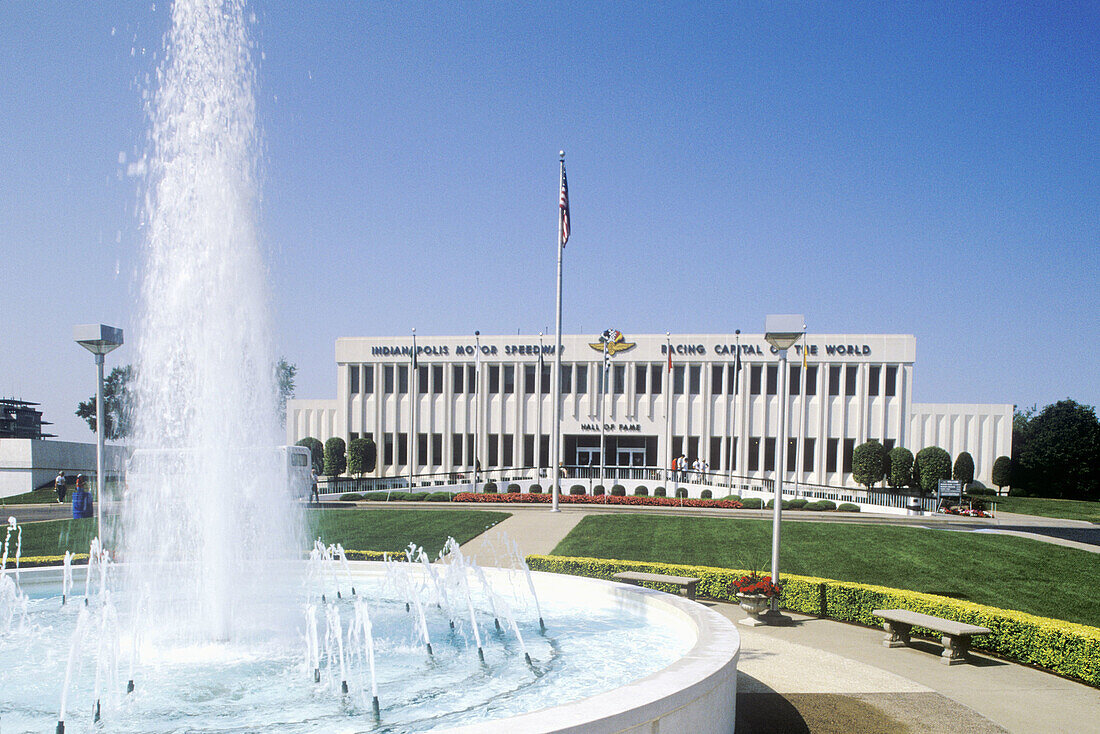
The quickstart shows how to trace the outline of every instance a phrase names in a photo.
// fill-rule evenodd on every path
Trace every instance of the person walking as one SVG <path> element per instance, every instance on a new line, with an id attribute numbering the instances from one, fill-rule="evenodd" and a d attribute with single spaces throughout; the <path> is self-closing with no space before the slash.
<path id="1" fill-rule="evenodd" d="M 55 490 L 58 503 L 63 503 L 65 500 L 67 480 L 63 472 L 64 471 L 59 471 L 55 481 Z"/>

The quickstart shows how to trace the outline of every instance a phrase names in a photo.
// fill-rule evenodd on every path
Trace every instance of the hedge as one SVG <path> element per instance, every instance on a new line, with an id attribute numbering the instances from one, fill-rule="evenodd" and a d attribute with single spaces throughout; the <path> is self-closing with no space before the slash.
<path id="1" fill-rule="evenodd" d="M 713 507 L 727 509 L 741 509 L 741 502 L 722 500 L 680 499 L 638 496 L 594 496 L 569 494 L 559 497 L 559 502 L 566 504 L 644 505 L 649 506 L 683 507 L 700 508 Z M 490 494 L 458 493 L 453 500 L 457 502 L 493 503 L 551 503 L 551 495 L 539 494 Z"/>
<path id="2" fill-rule="evenodd" d="M 780 606 L 789 611 L 881 628 L 881 621 L 870 614 L 876 609 L 906 609 L 964 623 L 988 627 L 993 633 L 973 637 L 972 647 L 1018 662 L 1043 668 L 1062 676 L 1100 687 L 1100 628 L 1003 609 L 926 593 L 820 578 L 784 574 L 782 578 L 783 590 L 780 596 Z M 526 560 L 532 570 L 608 579 L 616 572 L 639 571 L 701 578 L 696 592 L 701 596 L 731 601 L 730 583 L 748 571 L 676 564 L 604 559 L 531 555 Z M 940 633 L 914 626 L 913 633 L 938 638 Z M 644 584 L 652 588 L 678 593 L 679 589 L 670 585 Z"/>
<path id="3" fill-rule="evenodd" d="M 64 562 L 64 555 L 54 555 L 52 556 L 29 556 L 21 557 L 19 563 L 19 569 L 48 566 L 62 566 Z M 90 555 L 86 553 L 79 553 L 72 556 L 72 565 L 86 565 Z M 14 572 L 15 568 L 15 560 L 13 555 L 9 555 L 7 568 L 8 572 Z"/>
<path id="4" fill-rule="evenodd" d="M 760 509 L 763 507 L 763 503 L 762 499 L 758 498 L 746 498 L 741 501 L 742 506 L 746 509 Z"/>
<path id="5" fill-rule="evenodd" d="M 858 505 L 851 503 L 841 503 L 837 508 L 838 511 L 843 512 L 860 512 L 860 508 Z"/>
<path id="6" fill-rule="evenodd" d="M 363 495 L 356 493 L 345 493 L 341 495 L 337 498 L 341 501 L 359 501 L 363 500 Z"/>

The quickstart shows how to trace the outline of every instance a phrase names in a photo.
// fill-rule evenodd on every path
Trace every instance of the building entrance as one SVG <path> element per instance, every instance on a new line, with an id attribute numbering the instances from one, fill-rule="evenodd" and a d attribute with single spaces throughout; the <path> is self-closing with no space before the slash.
<path id="1" fill-rule="evenodd" d="M 606 435 L 604 442 L 608 467 L 632 467 L 657 466 L 657 436 L 626 436 Z M 567 466 L 586 467 L 601 467 L 600 440 L 599 435 L 573 435 L 565 434 L 563 438 L 563 455 Z"/>

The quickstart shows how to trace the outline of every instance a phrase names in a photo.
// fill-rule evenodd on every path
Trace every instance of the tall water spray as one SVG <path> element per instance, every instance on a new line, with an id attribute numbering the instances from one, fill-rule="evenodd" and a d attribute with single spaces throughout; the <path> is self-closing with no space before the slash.
<path id="1" fill-rule="evenodd" d="M 175 0 L 164 55 L 148 105 L 149 145 L 144 211 L 145 255 L 138 343 L 135 430 L 135 460 L 124 505 L 121 544 L 132 592 L 142 595 L 143 616 L 160 630 L 173 629 L 192 639 L 234 639 L 271 624 L 291 557 L 300 557 L 297 513 L 287 492 L 276 445 L 283 443 L 277 417 L 277 385 L 265 269 L 257 236 L 257 135 L 253 52 L 243 0 Z"/>

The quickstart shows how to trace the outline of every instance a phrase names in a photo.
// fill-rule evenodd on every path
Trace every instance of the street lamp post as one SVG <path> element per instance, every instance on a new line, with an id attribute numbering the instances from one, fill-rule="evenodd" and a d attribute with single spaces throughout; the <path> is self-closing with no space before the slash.
<path id="1" fill-rule="evenodd" d="M 778 434 L 777 469 L 775 477 L 771 571 L 772 584 L 779 584 L 779 558 L 783 477 L 786 470 L 787 418 L 788 406 L 787 387 L 787 351 L 805 332 L 804 316 L 789 314 L 787 315 L 770 315 L 766 316 L 765 340 L 778 351 L 779 357 L 778 391 L 780 402 L 778 413 Z M 782 621 L 778 614 L 778 600 L 773 596 L 771 604 L 771 615 L 774 621 Z"/>
<path id="2" fill-rule="evenodd" d="M 94 354 L 97 368 L 96 414 L 97 426 L 97 439 L 96 462 L 97 466 L 95 502 L 97 519 L 97 533 L 102 537 L 103 530 L 102 521 L 103 506 L 102 499 L 102 490 L 105 484 L 104 463 L 104 419 L 103 392 L 105 355 L 123 344 L 123 330 L 100 324 L 89 324 L 74 326 L 74 340 Z"/>

